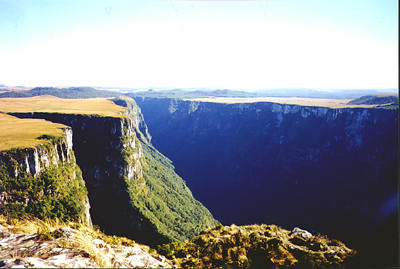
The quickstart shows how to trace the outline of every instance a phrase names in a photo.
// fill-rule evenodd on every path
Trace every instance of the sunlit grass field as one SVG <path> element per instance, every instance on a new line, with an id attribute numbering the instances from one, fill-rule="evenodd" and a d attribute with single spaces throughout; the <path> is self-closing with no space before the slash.
<path id="1" fill-rule="evenodd" d="M 40 112 L 95 115 L 115 117 L 123 117 L 123 113 L 125 112 L 125 108 L 117 105 L 105 98 L 82 99 L 64 99 L 52 96 L 36 96 L 38 97 L 20 98 L 0 98 L 0 151 L 10 149 L 15 147 L 24 148 L 39 145 L 45 141 L 36 138 L 44 134 L 55 136 L 60 136 L 62 133 L 61 129 L 66 127 L 64 125 L 52 123 L 41 119 L 20 119 L 9 115 L 3 114 L 9 112 Z"/>
<path id="2" fill-rule="evenodd" d="M 44 139 L 36 139 L 44 134 L 53 136 L 58 137 L 62 135 L 62 129 L 66 128 L 65 125 L 53 123 L 42 119 L 21 119 L 6 114 L 0 113 L 0 151 L 8 150 L 12 148 L 25 148 L 39 145 L 44 143 Z"/>
<path id="3" fill-rule="evenodd" d="M 0 98 L 0 112 L 46 112 L 55 113 L 78 114 L 87 114 L 115 117 L 122 117 L 126 109 L 123 107 L 116 105 L 111 101 L 105 98 L 77 99 L 64 99 L 52 96 L 47 96 L 42 96 L 25 98 Z"/>
<path id="4" fill-rule="evenodd" d="M 352 99 L 334 99 L 314 98 L 292 97 L 252 97 L 248 98 L 236 97 L 207 97 L 205 98 L 200 98 L 184 99 L 187 100 L 204 102 L 225 103 L 229 104 L 238 103 L 244 103 L 267 102 L 271 102 L 285 104 L 289 104 L 307 106 L 327 107 L 332 108 L 337 108 L 360 107 L 373 107 L 376 105 L 346 105 Z"/>

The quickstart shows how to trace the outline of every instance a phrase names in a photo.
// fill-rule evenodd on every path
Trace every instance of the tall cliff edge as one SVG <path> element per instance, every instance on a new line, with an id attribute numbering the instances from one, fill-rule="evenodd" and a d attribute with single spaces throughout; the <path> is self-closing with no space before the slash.
<path id="1" fill-rule="evenodd" d="M 30 147 L 14 148 L 0 152 L 0 213 L 12 217 L 21 217 L 25 215 L 29 215 L 42 218 L 58 218 L 62 220 L 71 220 L 78 221 L 90 226 L 91 222 L 89 211 L 90 207 L 84 180 L 83 181 L 81 172 L 75 161 L 75 156 L 72 147 L 72 129 L 68 127 L 64 127 L 62 136 L 56 137 L 43 135 L 39 138 L 44 142 L 42 144 Z"/>

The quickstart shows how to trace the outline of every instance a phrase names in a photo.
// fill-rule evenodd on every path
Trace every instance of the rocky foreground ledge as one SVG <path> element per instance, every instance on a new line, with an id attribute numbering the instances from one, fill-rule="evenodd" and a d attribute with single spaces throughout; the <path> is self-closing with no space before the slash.
<path id="1" fill-rule="evenodd" d="M 112 236 L 107 236 L 95 230 L 76 224 L 72 225 L 74 228 L 55 222 L 33 220 L 17 221 L 13 224 L 7 223 L 6 218 L 0 217 L 0 268 L 27 268 L 31 267 L 40 268 L 48 267 L 75 268 L 99 267 L 130 268 L 170 268 L 174 266 L 162 256 L 157 254 L 157 252 L 144 245 L 137 244 L 133 241 L 125 238 Z"/>
<path id="2" fill-rule="evenodd" d="M 176 242 L 159 246 L 158 251 L 137 243 L 124 237 L 108 236 L 95 229 L 76 223 L 62 223 L 52 220 L 27 219 L 23 220 L 7 219 L 0 215 L 0 268 L 56 267 L 67 268 L 97 267 L 116 268 L 263 268 L 342 268 L 347 265 L 356 252 L 338 240 L 331 240 L 324 236 L 312 234 L 299 228 L 294 228 L 291 232 L 274 225 L 225 226 L 219 225 L 202 233 L 186 243 L 180 243 Z"/>

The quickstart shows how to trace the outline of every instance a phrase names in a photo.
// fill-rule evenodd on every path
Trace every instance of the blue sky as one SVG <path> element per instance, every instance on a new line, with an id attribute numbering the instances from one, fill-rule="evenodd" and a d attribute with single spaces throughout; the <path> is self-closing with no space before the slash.
<path id="1" fill-rule="evenodd" d="M 0 0 L 0 83 L 11 85 L 42 86 L 78 86 L 82 85 L 132 87 L 208 87 L 242 89 L 273 88 L 338 88 L 349 89 L 398 88 L 398 13 L 397 0 L 284 0 L 246 1 L 205 1 L 131 0 L 127 1 L 95 0 Z"/>

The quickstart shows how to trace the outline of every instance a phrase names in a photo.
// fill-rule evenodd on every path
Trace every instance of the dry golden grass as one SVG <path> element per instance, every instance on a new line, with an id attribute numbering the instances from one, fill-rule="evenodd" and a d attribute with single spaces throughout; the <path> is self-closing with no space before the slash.
<path id="1" fill-rule="evenodd" d="M 56 219 L 47 220 L 45 221 L 31 217 L 27 217 L 24 219 L 19 220 L 15 219 L 8 219 L 4 216 L 0 214 L 0 224 L 8 228 L 12 232 L 18 234 L 33 234 L 38 232 L 45 233 L 49 233 L 57 229 L 67 227 L 66 224 Z"/>
<path id="2" fill-rule="evenodd" d="M 17 234 L 39 234 L 49 238 L 50 239 L 55 236 L 58 229 L 63 228 L 69 228 L 73 227 L 77 231 L 73 237 L 66 240 L 58 240 L 57 243 L 60 247 L 66 248 L 70 248 L 82 251 L 88 254 L 101 267 L 112 267 L 112 265 L 109 261 L 105 260 L 101 252 L 94 246 L 93 239 L 102 236 L 108 237 L 107 236 L 88 227 L 86 227 L 78 223 L 66 223 L 62 222 L 57 219 L 46 220 L 42 220 L 30 217 L 21 220 L 13 219 L 8 219 L 2 215 L 0 215 L 0 225 L 4 226 L 11 232 Z"/>
<path id="3" fill-rule="evenodd" d="M 111 101 L 105 98 L 75 99 L 64 99 L 47 95 L 32 97 L 24 98 L 0 98 L 0 112 L 46 112 L 55 113 L 78 114 L 95 115 L 115 117 L 122 117 L 127 108 L 116 105 Z"/>
<path id="4" fill-rule="evenodd" d="M 251 98 L 233 97 L 207 97 L 205 98 L 200 98 L 184 99 L 187 100 L 204 102 L 225 103 L 229 104 L 240 103 L 244 103 L 267 102 L 271 102 L 285 104 L 289 104 L 305 106 L 314 106 L 321 107 L 338 108 L 361 107 L 373 107 L 376 105 L 346 105 L 352 99 L 335 99 L 313 98 L 287 97 L 255 97 Z"/>
<path id="5" fill-rule="evenodd" d="M 108 99 L 103 98 L 81 99 L 64 99 L 52 96 L 36 96 L 38 97 L 20 98 L 0 98 L 0 112 L 8 113 L 9 112 L 41 112 L 75 114 L 95 115 L 115 117 L 125 117 L 126 108 L 116 105 Z M 20 119 L 1 113 L 0 114 L 0 151 L 10 149 L 15 147 L 24 148 L 39 145 L 45 141 L 36 138 L 44 134 L 59 137 L 62 133 L 61 129 L 66 127 L 64 125 L 51 123 L 51 122 L 39 119 Z"/>
<path id="6" fill-rule="evenodd" d="M 15 219 L 9 219 L 2 215 L 0 215 L 0 225 L 6 227 L 11 232 L 17 234 L 38 234 L 50 240 L 54 239 L 58 246 L 64 248 L 68 248 L 78 250 L 88 254 L 100 267 L 110 268 L 115 266 L 114 262 L 111 256 L 106 254 L 110 252 L 108 248 L 100 249 L 95 246 L 94 239 L 100 239 L 111 246 L 126 246 L 137 247 L 147 252 L 151 253 L 151 250 L 148 246 L 139 244 L 134 241 L 124 237 L 110 236 L 106 235 L 98 230 L 92 228 L 75 222 L 63 222 L 56 219 L 42 220 L 31 217 L 27 217 L 21 220 Z M 60 228 L 68 229 L 72 229 L 73 236 L 57 238 L 62 235 L 58 232 Z M 157 256 L 159 255 L 152 249 L 154 255 Z"/>
<path id="7" fill-rule="evenodd" d="M 36 146 L 45 142 L 43 139 L 39 140 L 38 137 L 45 134 L 53 136 L 58 137 L 62 135 L 62 129 L 66 128 L 66 126 L 61 124 L 54 123 L 41 119 L 21 119 L 6 114 L 0 113 L 0 151 L 7 150 L 11 149 L 16 147 L 21 148 Z"/>

